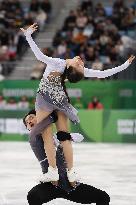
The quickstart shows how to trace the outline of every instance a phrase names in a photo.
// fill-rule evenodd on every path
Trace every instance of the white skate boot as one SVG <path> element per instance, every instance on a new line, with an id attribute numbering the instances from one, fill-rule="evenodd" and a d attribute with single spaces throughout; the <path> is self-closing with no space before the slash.
<path id="1" fill-rule="evenodd" d="M 71 170 L 68 170 L 67 168 L 67 176 L 69 181 L 72 186 L 75 186 L 77 181 L 79 181 L 79 177 L 75 171 L 73 167 Z"/>
<path id="2" fill-rule="evenodd" d="M 48 168 L 48 172 L 42 175 L 39 179 L 39 181 L 44 183 L 47 182 L 51 182 L 56 185 L 57 185 L 59 179 L 58 168 L 54 168 L 50 166 Z"/>

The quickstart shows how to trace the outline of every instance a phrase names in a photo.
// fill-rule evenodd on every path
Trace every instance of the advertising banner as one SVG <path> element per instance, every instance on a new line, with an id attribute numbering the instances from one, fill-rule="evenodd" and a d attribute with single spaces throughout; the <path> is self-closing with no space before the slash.
<path id="1" fill-rule="evenodd" d="M 80 123 L 77 125 L 72 124 L 74 123 L 70 123 L 70 131 L 73 132 L 77 132 L 82 133 L 85 139 L 84 141 L 93 142 L 128 142 L 133 143 L 131 142 L 136 142 L 136 110 L 91 110 L 93 111 L 85 110 L 80 110 L 79 113 Z M 25 114 L 25 112 L 13 111 L 9 111 L 1 112 L 0 110 L 0 140 L 27 140 L 28 138 L 28 132 L 25 127 L 23 123 L 22 119 Z"/>
<path id="2" fill-rule="evenodd" d="M 66 88 L 67 86 L 68 93 L 71 98 L 71 102 L 74 104 L 76 100 L 77 97 L 80 97 L 82 102 L 84 106 L 84 108 L 87 108 L 88 103 L 91 101 L 93 96 L 97 96 L 100 101 L 104 106 L 105 109 L 135 109 L 136 107 L 136 82 L 134 81 L 114 81 L 100 80 L 96 81 L 90 80 L 86 80 L 88 81 L 82 81 L 78 83 L 74 84 L 70 83 L 66 83 Z M 7 80 L 0 82 L 0 94 L 2 94 L 5 98 L 14 97 L 18 98 L 25 95 L 29 98 L 35 98 L 37 89 L 38 87 L 39 81 L 25 80 L 16 80 L 10 81 Z"/>

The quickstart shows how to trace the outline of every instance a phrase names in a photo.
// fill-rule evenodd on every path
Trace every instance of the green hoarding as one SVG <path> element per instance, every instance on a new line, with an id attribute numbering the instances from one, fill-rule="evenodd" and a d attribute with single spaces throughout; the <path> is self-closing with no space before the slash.
<path id="1" fill-rule="evenodd" d="M 103 123 L 103 111 L 94 111 L 80 110 L 79 113 L 80 123 L 79 125 L 75 125 L 72 123 L 70 123 L 71 132 L 78 132 L 84 135 L 86 141 L 96 142 L 100 142 L 102 141 Z"/>
<path id="2" fill-rule="evenodd" d="M 106 142 L 136 142 L 136 110 L 115 110 L 109 111 L 111 110 L 105 110 L 103 113 L 103 141 Z"/>
<path id="3" fill-rule="evenodd" d="M 76 97 L 81 97 L 81 101 L 83 102 L 84 106 L 84 108 L 87 108 L 87 104 L 91 101 L 92 96 L 97 96 L 100 100 L 104 106 L 105 109 L 135 109 L 136 107 L 136 82 L 134 81 L 105 81 L 107 80 L 99 81 L 101 80 L 95 81 L 90 80 L 86 81 L 82 81 L 78 83 L 74 84 L 71 84 L 67 83 L 66 85 L 68 89 L 69 95 L 71 96 L 71 100 L 74 105 Z M 36 90 L 37 90 L 39 81 L 17 80 L 10 81 L 6 80 L 1 82 L 0 83 L 0 93 L 4 95 L 7 98 L 11 96 L 19 97 L 23 95 L 25 95 L 31 98 L 35 98 Z"/>
<path id="4" fill-rule="evenodd" d="M 92 142 L 130 142 L 128 143 L 136 142 L 136 110 L 109 110 L 97 111 L 99 110 L 92 111 L 84 110 L 80 110 L 79 113 L 80 120 L 80 124 L 78 125 L 74 125 L 70 122 L 70 131 L 73 132 L 78 132 L 84 135 L 85 139 L 85 141 Z M 25 127 L 23 127 L 22 121 L 23 115 L 24 117 L 25 112 L 11 111 L 0 111 L 0 140 L 7 140 L 16 141 L 14 140 L 22 141 L 27 140 L 27 135 Z"/>

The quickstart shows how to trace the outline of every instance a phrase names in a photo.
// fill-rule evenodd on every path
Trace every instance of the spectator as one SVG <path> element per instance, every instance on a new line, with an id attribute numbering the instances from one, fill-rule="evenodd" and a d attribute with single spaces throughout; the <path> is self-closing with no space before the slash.
<path id="1" fill-rule="evenodd" d="M 7 10 L 5 11 L 10 11 L 14 12 L 17 8 L 21 8 L 20 2 L 17 0 L 5 0 L 7 1 L 3 0 L 1 3 L 2 9 Z"/>
<path id="2" fill-rule="evenodd" d="M 0 45 L 3 46 L 10 44 L 9 43 L 9 35 L 6 30 L 0 30 Z"/>
<path id="3" fill-rule="evenodd" d="M 90 46 L 88 46 L 85 52 L 85 55 L 86 61 L 95 61 L 96 57 L 96 52 L 94 47 Z"/>
<path id="4" fill-rule="evenodd" d="M 67 45 L 65 41 L 63 40 L 59 46 L 58 45 L 57 52 L 58 56 L 60 56 L 66 53 L 67 47 Z"/>
<path id="5" fill-rule="evenodd" d="M 20 28 L 23 24 L 23 13 L 21 9 L 19 8 L 15 10 L 15 20 L 14 24 L 15 22 L 15 27 L 18 28 Z"/>
<path id="6" fill-rule="evenodd" d="M 94 30 L 93 21 L 91 17 L 90 18 L 89 16 L 88 21 L 83 31 L 84 35 L 88 37 L 90 37 L 93 33 Z"/>
<path id="7" fill-rule="evenodd" d="M 88 20 L 87 15 L 86 17 L 82 11 L 78 14 L 76 21 L 76 24 L 79 29 L 83 29 L 86 25 Z"/>
<path id="8" fill-rule="evenodd" d="M 97 70 L 103 70 L 103 64 L 97 57 L 96 59 L 92 64 L 92 69 Z"/>
<path id="9" fill-rule="evenodd" d="M 36 21 L 39 25 L 40 31 L 44 31 L 46 22 L 47 20 L 47 15 L 43 10 L 39 10 L 36 16 Z"/>
<path id="10" fill-rule="evenodd" d="M 117 48 L 115 47 L 110 47 L 109 50 L 109 56 L 112 63 L 116 64 L 118 55 Z"/>
<path id="11" fill-rule="evenodd" d="M 132 8 L 128 9 L 129 10 L 125 13 L 124 18 L 122 18 L 121 24 L 121 28 L 124 30 L 127 30 L 132 29 L 135 24 L 134 22 L 135 20 L 134 10 Z"/>
<path id="12" fill-rule="evenodd" d="M 104 49 L 107 44 L 108 44 L 110 39 L 109 40 L 108 32 L 104 31 L 106 32 L 103 32 L 100 36 L 99 40 L 100 46 L 104 47 L 101 49 Z"/>
<path id="13" fill-rule="evenodd" d="M 84 0 L 81 5 L 82 12 L 83 11 L 88 11 L 86 12 L 91 13 L 93 10 L 93 5 L 92 0 Z"/>
<path id="14" fill-rule="evenodd" d="M 9 97 L 7 104 L 6 105 L 6 109 L 9 110 L 16 110 L 18 107 L 17 103 L 15 99 L 11 97 L 10 99 Z"/>
<path id="15" fill-rule="evenodd" d="M 125 4 L 124 1 L 125 0 L 116 0 L 113 5 L 113 14 L 112 19 L 115 25 L 120 29 L 121 27 L 121 21 L 123 16 L 124 16 L 127 9 Z"/>
<path id="16" fill-rule="evenodd" d="M 111 19 L 105 19 L 105 31 L 108 31 L 112 33 L 113 28 L 114 29 L 117 29 L 116 25 L 113 23 Z"/>
<path id="17" fill-rule="evenodd" d="M 15 60 L 16 58 L 16 54 L 17 48 L 15 44 L 13 43 L 15 42 L 10 41 L 10 42 L 8 50 L 9 59 L 11 60 Z"/>
<path id="18" fill-rule="evenodd" d="M 115 0 L 115 1 L 113 5 L 114 12 L 120 13 L 118 12 L 124 12 L 125 8 L 126 8 L 124 0 Z"/>
<path id="19" fill-rule="evenodd" d="M 31 78 L 31 80 L 36 80 L 41 79 L 42 75 L 42 73 L 43 73 L 45 68 L 45 64 L 41 62 L 38 62 L 33 69 L 33 70 L 30 76 Z"/>
<path id="20" fill-rule="evenodd" d="M 65 54 L 64 52 L 64 56 L 63 54 L 62 57 L 64 59 L 70 59 L 74 57 L 75 55 L 75 53 L 69 48 L 67 48 Z"/>
<path id="21" fill-rule="evenodd" d="M 103 109 L 104 108 L 102 104 L 101 102 L 100 104 L 100 102 L 96 96 L 94 96 L 92 100 L 93 101 L 88 104 L 88 109 Z"/>
<path id="22" fill-rule="evenodd" d="M 37 12 L 39 11 L 40 5 L 39 0 L 32 0 L 30 4 L 30 9 L 29 7 L 30 12 L 38 13 Z"/>
<path id="23" fill-rule="evenodd" d="M 24 24 L 27 26 L 33 24 L 33 13 L 30 13 L 26 14 L 26 15 L 24 19 Z"/>
<path id="24" fill-rule="evenodd" d="M 8 46 L 1 46 L 0 49 L 0 55 L 1 69 L 1 74 L 5 76 L 6 75 L 11 72 L 11 66 L 12 66 L 9 62 L 10 59 L 9 56 Z"/>
<path id="25" fill-rule="evenodd" d="M 81 99 L 82 98 L 78 97 L 77 96 L 76 101 L 74 105 L 75 108 L 78 109 L 83 109 L 83 105 L 81 101 Z"/>
<path id="26" fill-rule="evenodd" d="M 64 26 L 64 30 L 67 30 L 71 27 L 75 26 L 76 20 L 76 12 L 72 10 L 69 12 L 69 16 L 65 19 Z"/>
<path id="27" fill-rule="evenodd" d="M 26 41 L 23 34 L 22 33 L 20 29 L 16 34 L 15 38 L 15 42 L 17 49 L 17 55 L 19 59 L 20 59 L 22 55 L 23 55 L 25 50 L 26 50 L 27 44 L 26 46 Z"/>
<path id="28" fill-rule="evenodd" d="M 18 103 L 18 109 L 23 110 L 25 110 L 29 108 L 29 102 L 26 96 L 22 96 L 19 102 Z"/>
<path id="29" fill-rule="evenodd" d="M 98 2 L 95 7 L 96 16 L 97 15 L 99 15 L 99 12 L 102 12 L 105 17 L 105 10 L 103 5 L 102 2 Z"/>
<path id="30" fill-rule="evenodd" d="M 3 68 L 1 64 L 0 65 L 0 81 L 4 80 L 6 78 L 2 75 L 3 69 Z"/>
<path id="31" fill-rule="evenodd" d="M 1 62 L 9 60 L 9 58 L 8 47 L 6 46 L 1 46 L 0 49 L 0 60 Z"/>
<path id="32" fill-rule="evenodd" d="M 97 23 L 105 20 L 106 13 L 102 3 L 97 3 L 96 7 L 95 8 L 95 22 Z"/>
<path id="33" fill-rule="evenodd" d="M 83 44 L 86 40 L 87 37 L 84 35 L 82 31 L 80 31 L 76 34 L 78 35 L 75 35 L 74 39 L 73 37 L 73 42 L 77 44 Z"/>
<path id="34" fill-rule="evenodd" d="M 5 109 L 6 105 L 6 101 L 5 101 L 3 96 L 1 94 L 0 97 L 0 110 L 1 110 Z"/>
<path id="35" fill-rule="evenodd" d="M 49 15 L 51 13 L 52 7 L 50 2 L 48 1 L 50 0 L 42 0 L 41 2 L 41 6 L 40 6 L 43 11 L 47 14 Z"/>
<path id="36" fill-rule="evenodd" d="M 120 40 L 121 37 L 119 33 L 118 34 L 118 29 L 117 28 L 113 28 L 109 34 L 109 35 L 111 38 L 114 44 L 116 44 L 118 40 Z"/>

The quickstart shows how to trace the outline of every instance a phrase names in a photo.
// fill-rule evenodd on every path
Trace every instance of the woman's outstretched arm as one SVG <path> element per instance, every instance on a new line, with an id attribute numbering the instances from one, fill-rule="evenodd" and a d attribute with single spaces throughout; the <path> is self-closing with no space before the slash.
<path id="1" fill-rule="evenodd" d="M 96 70 L 85 68 L 84 69 L 84 76 L 86 77 L 90 77 L 105 78 L 111 76 L 126 69 L 132 62 L 134 60 L 135 56 L 132 55 L 125 63 L 120 66 L 115 67 L 111 69 L 103 70 L 105 71 Z"/>
<path id="2" fill-rule="evenodd" d="M 22 28 L 21 29 L 26 37 L 26 39 L 31 49 L 35 55 L 38 60 L 46 64 L 55 64 L 57 61 L 57 63 L 61 61 L 61 63 L 65 63 L 64 59 L 63 61 L 62 59 L 49 57 L 43 54 L 34 41 L 31 35 L 32 35 L 32 33 L 36 31 L 38 27 L 36 23 L 32 25 L 27 29 L 26 30 Z"/>

